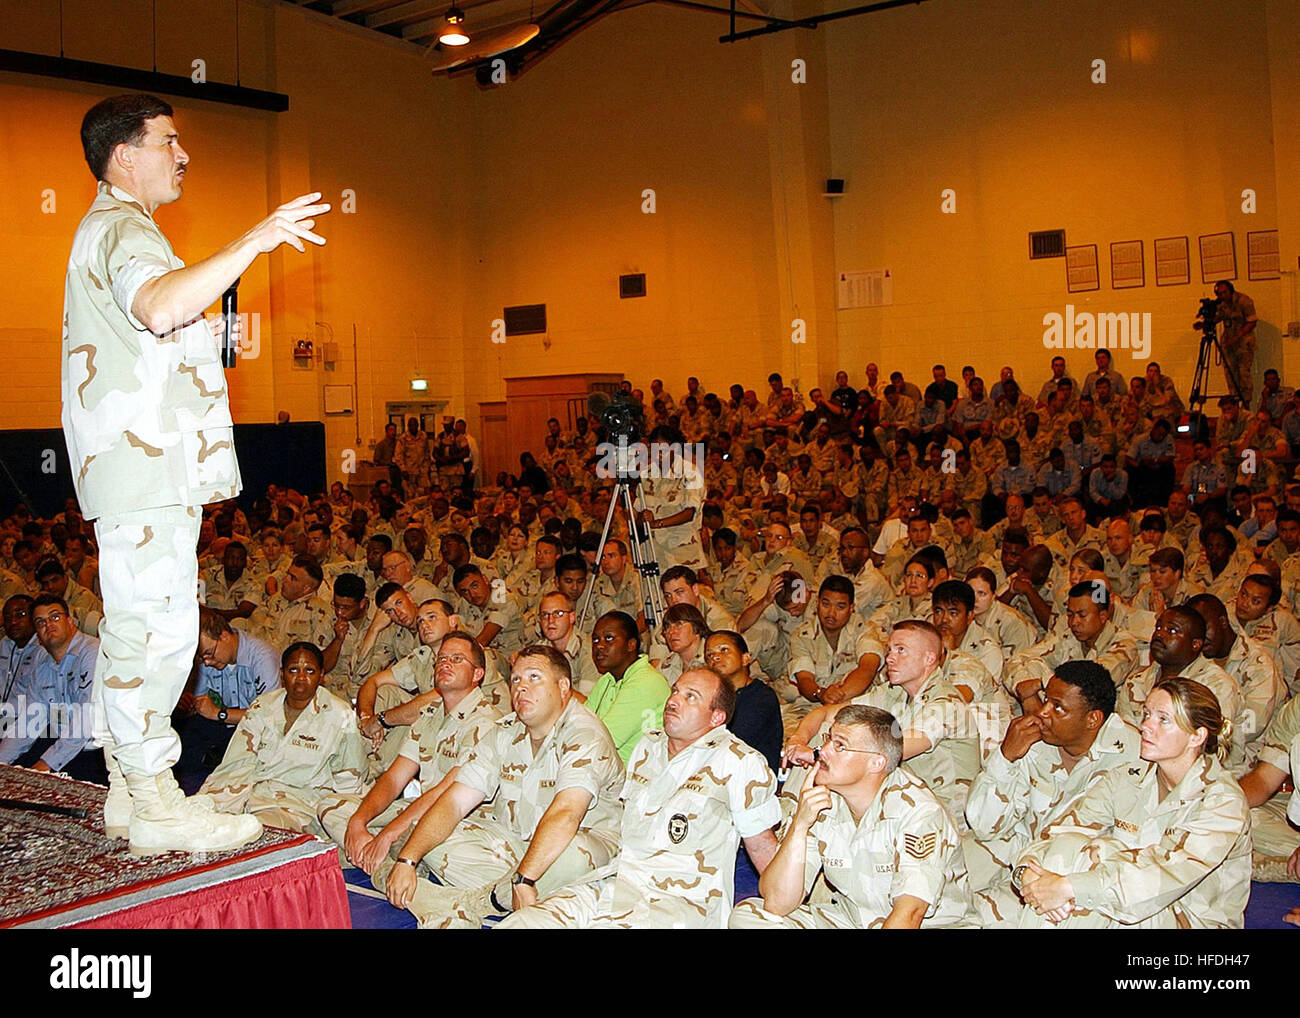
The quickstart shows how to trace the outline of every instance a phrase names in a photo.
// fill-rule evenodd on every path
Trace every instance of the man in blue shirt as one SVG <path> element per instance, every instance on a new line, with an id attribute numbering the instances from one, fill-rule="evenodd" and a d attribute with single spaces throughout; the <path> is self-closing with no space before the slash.
<path id="1" fill-rule="evenodd" d="M 35 654 L 34 665 L 15 686 L 4 714 L 6 737 L 0 740 L 0 763 L 17 764 L 46 772 L 62 771 L 77 779 L 107 784 L 107 776 L 102 753 L 90 744 L 94 728 L 90 700 L 100 641 L 79 632 L 65 600 L 45 593 L 33 601 L 32 618 L 39 647 Z"/>
<path id="2" fill-rule="evenodd" d="M 246 633 L 235 631 L 223 616 L 205 607 L 200 609 L 198 649 L 199 665 L 191 692 L 181 698 L 177 712 L 176 727 L 181 737 L 182 749 L 177 776 L 206 775 L 220 762 L 234 729 L 258 695 L 279 685 L 280 655 L 270 644 Z"/>
<path id="3" fill-rule="evenodd" d="M 35 631 L 32 615 L 33 598 L 25 594 L 15 594 L 5 601 L 3 609 L 3 628 L 4 636 L 0 638 L 0 704 L 9 703 L 19 690 L 26 687 L 31 681 L 29 677 L 40 649 L 39 642 L 34 639 Z"/>

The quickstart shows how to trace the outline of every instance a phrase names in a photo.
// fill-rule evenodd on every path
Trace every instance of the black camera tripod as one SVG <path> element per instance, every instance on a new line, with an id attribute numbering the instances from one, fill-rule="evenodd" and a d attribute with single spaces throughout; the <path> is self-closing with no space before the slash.
<path id="1" fill-rule="evenodd" d="M 581 630 L 591 604 L 600 574 L 599 569 L 600 560 L 611 533 L 614 517 L 618 507 L 622 506 L 628 523 L 629 547 L 635 569 L 640 579 L 643 607 L 648 631 L 653 632 L 664 613 L 663 595 L 659 584 L 660 568 L 657 560 L 652 536 L 648 525 L 641 522 L 639 512 L 646 509 L 640 474 L 620 469 L 616 476 L 614 489 L 602 531 L 596 562 L 592 567 L 592 577 L 584 594 L 576 625 Z"/>

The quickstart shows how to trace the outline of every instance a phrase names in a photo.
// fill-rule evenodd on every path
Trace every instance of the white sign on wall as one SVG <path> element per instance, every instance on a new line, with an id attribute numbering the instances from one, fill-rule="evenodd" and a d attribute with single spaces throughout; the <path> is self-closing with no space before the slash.
<path id="1" fill-rule="evenodd" d="M 886 306 L 893 304 L 893 278 L 891 269 L 877 269 L 840 272 L 838 279 L 838 290 L 837 309 L 843 309 Z"/>

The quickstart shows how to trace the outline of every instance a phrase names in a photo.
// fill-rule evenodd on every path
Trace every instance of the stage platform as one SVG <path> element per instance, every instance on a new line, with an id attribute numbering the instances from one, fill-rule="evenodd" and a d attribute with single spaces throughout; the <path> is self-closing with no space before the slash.
<path id="1" fill-rule="evenodd" d="M 335 848 L 304 834 L 268 828 L 256 842 L 232 852 L 201 855 L 175 853 L 135 859 L 123 840 L 109 840 L 103 833 L 102 809 L 106 788 L 15 767 L 0 766 L 0 798 L 86 809 L 86 819 L 0 808 L 0 928 L 155 929 L 274 929 L 351 928 L 348 899 Z"/>

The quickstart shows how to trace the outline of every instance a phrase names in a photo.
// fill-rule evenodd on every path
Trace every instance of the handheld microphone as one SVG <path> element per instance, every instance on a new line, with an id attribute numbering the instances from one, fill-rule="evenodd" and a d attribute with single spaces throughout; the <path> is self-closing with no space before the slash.
<path id="1" fill-rule="evenodd" d="M 221 361 L 224 368 L 235 368 L 238 346 L 233 335 L 237 314 L 237 289 L 240 281 L 238 277 L 222 295 L 223 336 L 221 354 Z"/>

